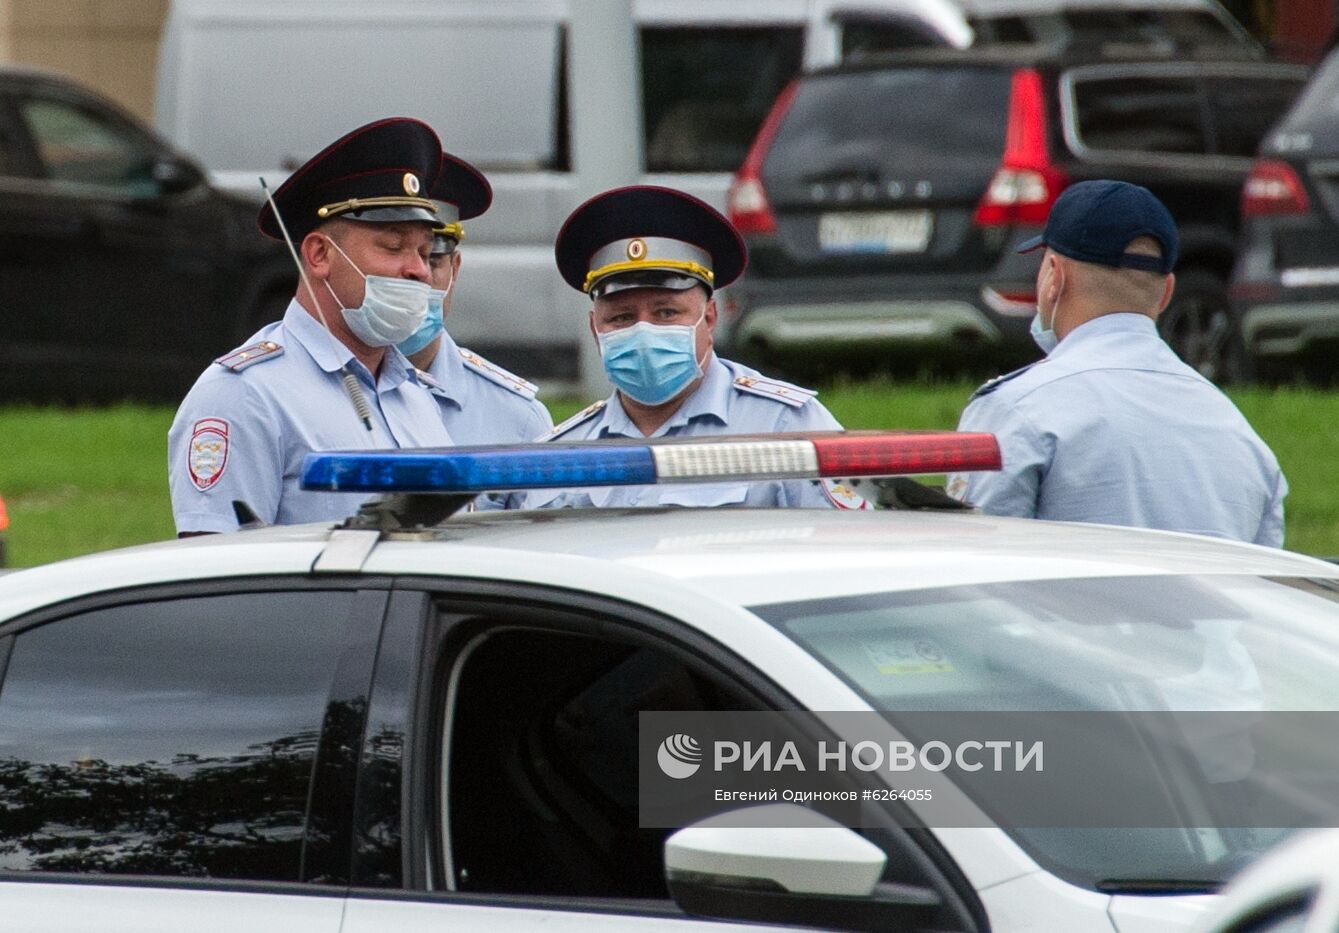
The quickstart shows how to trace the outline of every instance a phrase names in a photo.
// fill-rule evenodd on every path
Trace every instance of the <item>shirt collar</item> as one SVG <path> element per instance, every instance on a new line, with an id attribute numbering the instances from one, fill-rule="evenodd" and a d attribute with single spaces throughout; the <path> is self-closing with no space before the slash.
<path id="1" fill-rule="evenodd" d="M 712 418 L 725 425 L 732 381 L 731 373 L 713 352 L 701 383 L 672 416 L 650 436 L 659 437 L 699 419 Z M 619 436 L 633 438 L 644 438 L 642 434 L 624 410 L 616 391 L 609 399 L 595 427 L 595 437 Z"/>
<path id="2" fill-rule="evenodd" d="M 1145 314 L 1133 312 L 1118 312 L 1099 316 L 1083 323 L 1068 334 L 1057 345 L 1048 358 L 1054 359 L 1072 351 L 1075 347 L 1110 334 L 1138 334 L 1157 337 L 1156 322 Z"/>
<path id="3" fill-rule="evenodd" d="M 351 350 L 325 328 L 319 321 L 294 299 L 290 302 L 283 319 L 283 327 L 306 351 L 325 372 L 338 372 L 346 364 L 366 373 L 366 368 L 356 360 Z M 387 347 L 381 370 L 381 377 L 373 380 L 379 389 L 394 388 L 410 377 L 412 366 L 394 346 Z"/>

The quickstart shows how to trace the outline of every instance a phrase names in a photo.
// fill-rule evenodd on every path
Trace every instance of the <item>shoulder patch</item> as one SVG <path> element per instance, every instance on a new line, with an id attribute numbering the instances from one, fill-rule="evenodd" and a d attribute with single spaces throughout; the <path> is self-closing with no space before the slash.
<path id="1" fill-rule="evenodd" d="M 991 394 L 1004 384 L 1027 372 L 1041 360 L 1005 374 L 995 377 L 982 385 L 971 395 L 971 400 Z"/>
<path id="2" fill-rule="evenodd" d="M 753 376 L 739 375 L 732 382 L 736 391 L 768 398 L 795 408 L 801 407 L 817 395 L 817 391 L 804 388 L 785 382 Z"/>
<path id="3" fill-rule="evenodd" d="M 458 348 L 462 361 L 467 368 L 492 382 L 501 386 L 527 399 L 535 399 L 537 391 L 537 386 L 464 348 Z"/>
<path id="4" fill-rule="evenodd" d="M 263 341 L 258 343 L 242 347 L 214 360 L 215 363 L 235 372 L 239 372 L 257 363 L 283 355 L 284 349 L 280 344 L 270 341 Z"/>
<path id="5" fill-rule="evenodd" d="M 820 488 L 828 502 L 834 507 L 841 510 L 867 510 L 871 508 L 869 502 L 859 495 L 854 488 L 843 483 L 825 479 L 819 481 Z"/>
<path id="6" fill-rule="evenodd" d="M 230 423 L 224 418 L 205 418 L 195 421 L 187 457 L 188 472 L 194 486 L 201 491 L 206 491 L 216 484 L 223 475 L 227 465 L 229 453 L 229 437 Z"/>
<path id="7" fill-rule="evenodd" d="M 558 439 L 564 434 L 593 417 L 604 409 L 608 400 L 602 399 L 593 403 L 557 425 L 537 438 L 534 442 L 544 442 Z"/>

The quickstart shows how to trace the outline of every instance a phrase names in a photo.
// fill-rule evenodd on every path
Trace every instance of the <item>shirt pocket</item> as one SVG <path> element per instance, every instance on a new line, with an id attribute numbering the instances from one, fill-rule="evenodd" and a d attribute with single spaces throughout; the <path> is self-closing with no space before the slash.
<path id="1" fill-rule="evenodd" d="M 660 504 L 666 506 L 693 507 L 715 507 L 744 505 L 750 488 L 748 483 L 715 483 L 704 484 L 666 485 L 658 497 Z"/>

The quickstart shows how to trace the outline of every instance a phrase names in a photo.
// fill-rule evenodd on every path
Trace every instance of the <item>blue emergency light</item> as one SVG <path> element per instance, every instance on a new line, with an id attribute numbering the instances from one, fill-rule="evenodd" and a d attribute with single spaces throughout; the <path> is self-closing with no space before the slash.
<path id="1" fill-rule="evenodd" d="M 873 477 L 1000 469 L 1001 455 L 995 436 L 987 433 L 855 431 L 699 438 L 672 438 L 643 441 L 606 441 L 428 449 L 403 449 L 309 453 L 304 459 L 301 484 L 303 489 L 371 493 L 408 493 L 431 492 L 462 494 L 525 489 L 743 481 Z"/>

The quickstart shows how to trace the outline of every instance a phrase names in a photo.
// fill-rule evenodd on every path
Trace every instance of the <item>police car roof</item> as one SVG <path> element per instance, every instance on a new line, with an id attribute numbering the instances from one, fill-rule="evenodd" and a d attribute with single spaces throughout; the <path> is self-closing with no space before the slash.
<path id="1" fill-rule="evenodd" d="M 367 576 L 444 576 L 504 580 L 587 590 L 647 602 L 650 590 L 689 588 L 716 601 L 742 606 L 853 594 L 1035 579 L 1176 574 L 1234 574 L 1339 578 L 1339 567 L 1285 551 L 1168 532 L 958 514 L 885 511 L 637 509 L 475 513 L 457 516 L 428 533 L 387 534 L 355 568 Z M 283 526 L 148 545 L 83 557 L 9 575 L 0 580 L 0 619 L 92 591 L 156 585 L 197 579 L 309 574 L 332 542 L 330 525 Z"/>

